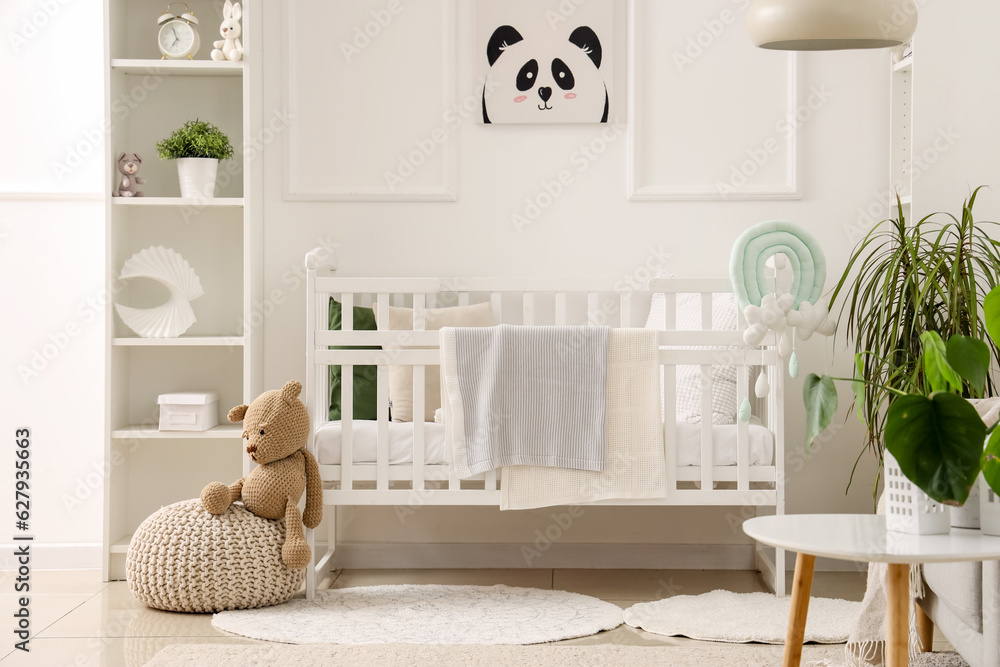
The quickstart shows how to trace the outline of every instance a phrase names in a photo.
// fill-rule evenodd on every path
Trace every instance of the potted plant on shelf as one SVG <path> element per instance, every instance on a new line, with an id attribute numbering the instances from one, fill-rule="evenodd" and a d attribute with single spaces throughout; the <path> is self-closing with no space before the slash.
<path id="1" fill-rule="evenodd" d="M 233 147 L 227 135 L 210 123 L 197 119 L 185 123 L 167 138 L 157 143 L 156 147 L 160 158 L 177 161 L 179 182 L 182 197 L 189 198 L 214 197 L 218 164 L 220 160 L 231 159 L 234 153 Z"/>
<path id="2" fill-rule="evenodd" d="M 885 410 L 897 392 L 919 394 L 924 386 L 925 365 L 919 360 L 924 349 L 920 339 L 924 332 L 937 332 L 943 341 L 957 335 L 984 339 L 984 317 L 980 306 L 981 296 L 997 285 L 1000 274 L 1000 242 L 991 239 L 986 229 L 996 223 L 974 221 L 973 208 L 981 186 L 963 204 L 960 217 L 940 213 L 927 216 L 912 224 L 907 221 L 897 197 L 897 218 L 881 222 L 866 235 L 855 249 L 831 299 L 831 306 L 842 297 L 841 319 L 848 325 L 839 329 L 854 339 L 858 378 L 864 381 L 856 396 L 858 416 L 867 427 L 865 443 L 856 460 L 848 487 L 866 450 L 871 450 L 881 465 L 888 414 Z M 974 397 L 972 385 L 964 380 L 960 392 L 963 397 Z M 1000 362 L 1000 353 L 994 340 L 986 340 L 993 358 Z M 986 393 L 993 393 L 992 379 L 987 378 Z M 873 497 L 879 481 L 877 477 L 873 486 Z"/>

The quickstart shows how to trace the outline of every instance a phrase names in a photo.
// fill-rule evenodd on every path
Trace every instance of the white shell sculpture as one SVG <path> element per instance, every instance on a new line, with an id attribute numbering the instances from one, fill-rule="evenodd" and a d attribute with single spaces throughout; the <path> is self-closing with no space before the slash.
<path id="1" fill-rule="evenodd" d="M 172 338 L 183 334 L 197 320 L 189 302 L 205 294 L 196 272 L 181 255 L 170 249 L 159 246 L 147 248 L 137 253 L 125 262 L 120 277 L 124 279 L 143 277 L 155 280 L 167 287 L 170 292 L 170 297 L 167 302 L 154 308 L 141 309 L 115 304 L 116 310 L 129 328 L 142 338 Z"/>

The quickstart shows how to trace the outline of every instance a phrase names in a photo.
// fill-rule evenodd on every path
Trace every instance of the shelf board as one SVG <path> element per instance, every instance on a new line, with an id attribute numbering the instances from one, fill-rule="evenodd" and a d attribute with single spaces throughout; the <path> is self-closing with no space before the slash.
<path id="1" fill-rule="evenodd" d="M 125 537 L 112 543 L 109 548 L 109 553 L 114 554 L 126 554 L 132 538 L 132 535 L 126 535 Z"/>
<path id="2" fill-rule="evenodd" d="M 913 56 L 911 55 L 898 62 L 893 65 L 893 71 L 898 72 L 906 70 L 912 67 L 913 60 Z"/>
<path id="3" fill-rule="evenodd" d="M 128 206 L 173 206 L 177 207 L 184 206 L 199 208 L 212 207 L 244 207 L 244 198 L 221 197 L 200 199 L 176 197 L 112 197 L 113 205 Z"/>
<path id="4" fill-rule="evenodd" d="M 244 338 L 237 336 L 195 336 L 174 338 L 155 338 L 121 337 L 114 338 L 112 342 L 113 346 L 138 347 L 194 347 L 217 346 L 244 346 Z"/>
<path id="5" fill-rule="evenodd" d="M 236 62 L 204 60 L 111 59 L 111 65 L 112 69 L 128 74 L 159 74 L 177 76 L 243 76 L 243 61 Z"/>
<path id="6" fill-rule="evenodd" d="M 900 196 L 900 201 L 901 205 L 911 205 L 912 203 L 912 196 L 907 195 L 909 196 Z"/>
<path id="7" fill-rule="evenodd" d="M 144 425 L 129 425 L 112 431 L 112 438 L 121 439 L 240 439 L 243 431 L 242 425 L 236 424 L 221 424 L 206 431 L 159 431 L 156 426 Z"/>

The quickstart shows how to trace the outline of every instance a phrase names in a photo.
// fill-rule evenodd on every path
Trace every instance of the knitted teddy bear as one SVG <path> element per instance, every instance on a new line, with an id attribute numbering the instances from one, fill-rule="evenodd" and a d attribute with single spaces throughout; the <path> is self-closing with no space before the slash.
<path id="1" fill-rule="evenodd" d="M 146 180 L 136 174 L 142 162 L 141 158 L 137 153 L 127 154 L 123 152 L 118 156 L 117 165 L 118 170 L 122 175 L 119 186 L 112 194 L 113 197 L 142 197 L 143 193 L 136 188 L 136 185 L 145 184 Z"/>
<path id="2" fill-rule="evenodd" d="M 244 421 L 245 427 L 242 435 L 246 440 L 246 451 L 257 466 L 248 476 L 228 486 L 213 481 L 202 490 L 201 499 L 204 508 L 213 515 L 223 514 L 233 502 L 241 499 L 245 508 L 257 516 L 274 520 L 286 518 L 286 536 L 282 551 L 282 560 L 291 569 L 305 568 L 311 560 L 311 551 L 304 537 L 302 524 L 314 529 L 322 519 L 322 489 L 317 461 L 306 448 L 310 425 L 307 409 L 298 398 L 303 386 L 293 380 L 286 383 L 282 389 L 265 392 L 256 398 L 250 406 L 240 405 L 231 409 L 227 418 L 233 423 Z M 306 506 L 304 514 L 300 514 L 297 502 L 306 491 Z"/>

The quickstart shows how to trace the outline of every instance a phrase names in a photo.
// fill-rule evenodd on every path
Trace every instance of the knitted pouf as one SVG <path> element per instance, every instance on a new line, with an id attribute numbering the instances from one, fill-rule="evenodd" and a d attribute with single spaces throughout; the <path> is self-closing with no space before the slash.
<path id="1" fill-rule="evenodd" d="M 281 552 L 285 539 L 285 521 L 259 518 L 237 503 L 220 515 L 214 516 L 203 509 L 200 499 L 191 499 L 161 508 L 142 523 L 131 540 L 126 559 L 127 582 L 135 597 L 150 607 L 169 611 L 206 612 L 264 607 L 285 602 L 301 588 L 307 570 L 291 570 L 281 561 Z"/>

